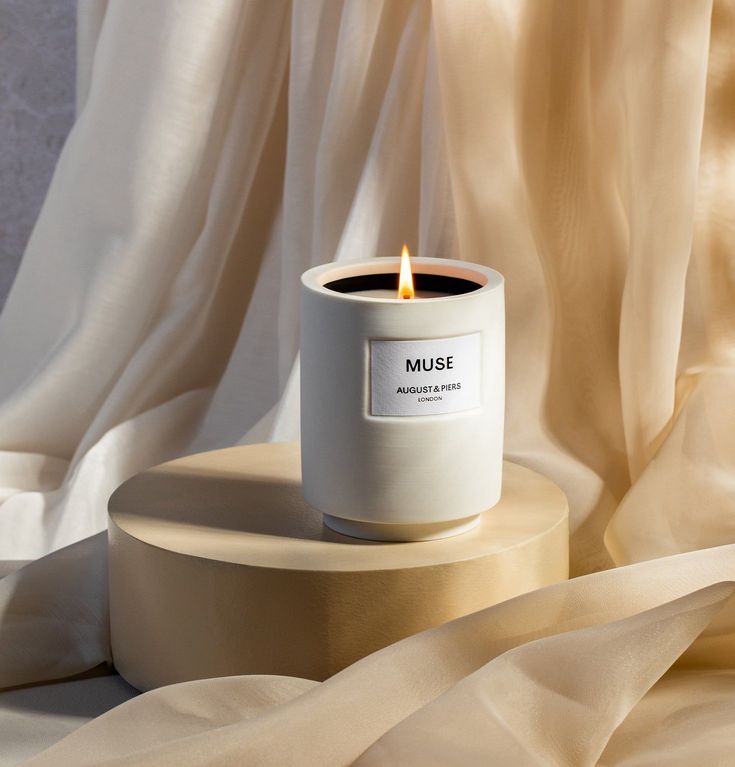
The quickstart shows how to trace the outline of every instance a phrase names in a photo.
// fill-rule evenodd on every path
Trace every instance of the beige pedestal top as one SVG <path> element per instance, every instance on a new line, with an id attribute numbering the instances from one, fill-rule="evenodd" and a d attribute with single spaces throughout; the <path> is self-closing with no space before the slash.
<path id="1" fill-rule="evenodd" d="M 511 597 L 568 577 L 568 526 L 566 497 L 557 486 L 536 472 L 505 462 L 502 502 L 484 514 L 479 527 L 453 538 L 415 543 L 377 543 L 341 536 L 322 525 L 321 514 L 304 503 L 300 493 L 299 445 L 275 443 L 231 448 L 182 458 L 142 473 L 122 485 L 110 499 L 110 612 L 114 663 L 123 676 L 141 690 L 190 679 L 239 674 L 278 674 L 323 679 L 373 651 L 409 635 Z"/>

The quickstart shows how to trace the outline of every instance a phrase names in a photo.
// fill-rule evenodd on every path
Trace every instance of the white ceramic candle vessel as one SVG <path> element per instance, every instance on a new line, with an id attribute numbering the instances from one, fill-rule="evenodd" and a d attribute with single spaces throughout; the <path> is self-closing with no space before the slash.
<path id="1" fill-rule="evenodd" d="M 497 503 L 501 492 L 504 410 L 504 280 L 498 272 L 477 264 L 445 259 L 412 259 L 416 298 L 397 298 L 399 258 L 376 258 L 368 261 L 320 265 L 302 275 L 301 354 L 301 429 L 303 490 L 306 501 L 323 513 L 326 526 L 346 535 L 377 540 L 405 541 L 441 538 L 470 530 L 479 520 L 479 515 Z"/>

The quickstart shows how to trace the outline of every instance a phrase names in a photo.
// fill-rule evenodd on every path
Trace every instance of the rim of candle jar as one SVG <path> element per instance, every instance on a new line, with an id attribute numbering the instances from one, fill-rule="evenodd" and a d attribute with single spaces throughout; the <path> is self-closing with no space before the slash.
<path id="1" fill-rule="evenodd" d="M 389 304 L 424 305 L 426 301 L 441 302 L 460 300 L 502 288 L 504 283 L 504 278 L 500 273 L 489 267 L 471 262 L 442 258 L 412 257 L 411 262 L 414 276 L 421 274 L 443 275 L 449 278 L 475 283 L 478 288 L 456 294 L 423 298 L 419 301 L 411 301 L 399 297 L 391 298 L 360 295 L 360 292 L 344 292 L 328 287 L 330 283 L 349 278 L 377 274 L 398 275 L 400 270 L 400 257 L 377 257 L 370 259 L 327 263 L 311 268 L 302 274 L 302 283 L 308 288 L 337 300 L 364 302 L 380 302 Z"/>

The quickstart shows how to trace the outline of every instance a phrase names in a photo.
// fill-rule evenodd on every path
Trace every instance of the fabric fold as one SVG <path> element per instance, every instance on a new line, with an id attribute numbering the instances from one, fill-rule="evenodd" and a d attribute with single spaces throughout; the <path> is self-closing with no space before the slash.
<path id="1" fill-rule="evenodd" d="M 10 574 L 0 580 L 0 688 L 58 679 L 78 674 L 110 660 L 107 583 L 107 533 L 100 534 L 72 545 Z"/>
<path id="2" fill-rule="evenodd" d="M 495 756 L 501 764 L 550 763 L 593 764 L 616 728 L 650 687 L 677 661 L 702 668 L 700 644 L 707 664 L 726 667 L 735 644 L 735 604 L 730 598 L 735 578 L 733 547 L 725 546 L 597 573 L 526 594 L 398 642 L 366 658 L 284 704 L 253 717 L 220 711 L 218 688 L 230 689 L 233 679 L 205 680 L 178 685 L 143 695 L 89 723 L 31 763 L 41 765 L 178 764 L 184 767 L 203 763 L 201 754 L 211 754 L 208 763 L 347 765 L 363 755 L 368 764 L 434 763 L 461 764 Z M 170 700 L 183 709 L 190 694 L 198 703 L 202 724 L 197 735 L 190 734 L 187 718 L 171 715 L 171 738 L 143 749 L 116 736 L 118 730 L 160 717 L 160 700 Z M 250 677 L 244 677 L 243 688 L 246 697 Z M 556 723 L 549 728 L 538 726 L 546 721 Z"/>
<path id="3" fill-rule="evenodd" d="M 500 764 L 547 765 L 552 764 L 594 766 L 616 728 L 651 687 L 662 676 L 733 595 L 735 586 L 731 581 L 714 585 L 622 620 L 528 643 L 504 654 L 456 684 L 453 688 L 387 733 L 354 764 L 359 765 L 470 765 L 489 759 Z"/>

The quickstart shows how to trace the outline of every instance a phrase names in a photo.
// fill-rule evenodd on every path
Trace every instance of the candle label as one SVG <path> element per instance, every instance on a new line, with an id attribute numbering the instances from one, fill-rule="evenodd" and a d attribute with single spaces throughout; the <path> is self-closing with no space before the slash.
<path id="1" fill-rule="evenodd" d="M 370 340 L 370 373 L 371 391 L 370 414 L 374 416 L 412 416 L 446 414 L 476 408 L 481 405 L 481 333 L 449 338 L 425 340 Z"/>

